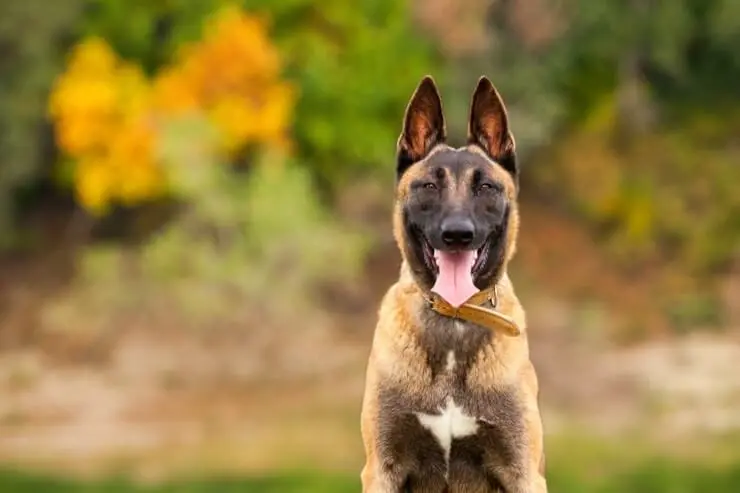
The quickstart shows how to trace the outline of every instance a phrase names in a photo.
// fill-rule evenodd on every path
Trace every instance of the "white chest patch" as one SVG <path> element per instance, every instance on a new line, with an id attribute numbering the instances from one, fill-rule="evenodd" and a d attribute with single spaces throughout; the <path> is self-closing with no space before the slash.
<path id="1" fill-rule="evenodd" d="M 440 409 L 440 414 L 433 414 L 415 413 L 421 425 L 432 433 L 442 447 L 445 457 L 447 467 L 449 467 L 449 462 L 452 440 L 454 438 L 460 438 L 472 435 L 476 433 L 478 428 L 477 420 L 471 416 L 465 414 L 461 408 L 455 404 L 452 398 L 448 397 L 445 403 L 445 407 Z"/>
<path id="2" fill-rule="evenodd" d="M 451 371 L 454 370 L 456 363 L 454 351 L 449 351 L 447 355 L 446 368 L 447 371 Z"/>

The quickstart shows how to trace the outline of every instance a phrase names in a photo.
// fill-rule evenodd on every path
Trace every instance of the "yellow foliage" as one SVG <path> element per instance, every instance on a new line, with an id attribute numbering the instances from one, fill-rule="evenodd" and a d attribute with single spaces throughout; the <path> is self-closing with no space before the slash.
<path id="1" fill-rule="evenodd" d="M 117 103 L 117 93 L 115 83 L 116 58 L 105 42 L 95 37 L 77 46 L 72 52 L 68 69 L 57 81 L 50 99 L 50 115 L 56 121 L 57 137 L 60 147 L 71 155 L 82 155 L 93 152 L 104 144 L 112 129 L 112 123 Z"/>
<path id="2" fill-rule="evenodd" d="M 102 213 L 111 201 L 133 203 L 147 198 L 162 186 L 152 184 L 159 172 L 153 158 L 153 129 L 148 125 L 150 89 L 148 82 L 139 67 L 120 61 L 104 41 L 92 38 L 82 42 L 72 52 L 67 70 L 57 81 L 50 98 L 50 114 L 55 122 L 59 147 L 77 162 L 74 179 L 75 190 L 80 203 L 94 213 Z"/>
<path id="3" fill-rule="evenodd" d="M 75 163 L 74 187 L 79 202 L 92 213 L 103 213 L 113 203 L 133 205 L 159 196 L 167 190 L 167 177 L 157 157 L 157 147 L 161 134 L 159 125 L 171 118 L 188 113 L 197 113 L 209 120 L 219 133 L 222 150 L 228 158 L 248 144 L 284 149 L 289 145 L 288 135 L 296 94 L 293 87 L 280 79 L 281 63 L 279 53 L 270 41 L 265 22 L 234 7 L 224 7 L 207 22 L 200 41 L 183 47 L 173 63 L 164 67 L 149 81 L 139 66 L 120 60 L 105 41 L 94 37 L 83 40 L 71 52 L 66 70 L 57 80 L 50 97 L 49 112 L 55 126 L 57 144 Z"/>
<path id="4" fill-rule="evenodd" d="M 291 85 L 279 80 L 280 66 L 279 54 L 269 40 L 266 26 L 260 19 L 244 15 L 237 7 L 225 7 L 206 24 L 203 39 L 199 42 L 183 48 L 174 67 L 155 81 L 156 100 L 162 101 L 162 109 L 176 111 L 189 111 L 195 107 L 203 110 L 221 133 L 223 149 L 227 152 L 233 152 L 248 142 L 259 142 L 279 146 L 285 141 L 295 100 L 295 92 Z"/>

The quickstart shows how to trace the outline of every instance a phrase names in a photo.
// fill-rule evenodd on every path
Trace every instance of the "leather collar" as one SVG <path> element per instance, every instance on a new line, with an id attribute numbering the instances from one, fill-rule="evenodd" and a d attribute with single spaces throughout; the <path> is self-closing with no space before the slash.
<path id="1" fill-rule="evenodd" d="M 454 307 L 440 296 L 433 292 L 426 294 L 425 297 L 431 308 L 436 312 L 441 315 L 474 323 L 494 331 L 500 331 L 513 337 L 521 335 L 521 330 L 512 318 L 496 310 L 498 299 L 496 286 L 490 289 L 476 293 L 462 305 L 458 307 Z M 481 306 L 490 300 L 492 308 Z"/>

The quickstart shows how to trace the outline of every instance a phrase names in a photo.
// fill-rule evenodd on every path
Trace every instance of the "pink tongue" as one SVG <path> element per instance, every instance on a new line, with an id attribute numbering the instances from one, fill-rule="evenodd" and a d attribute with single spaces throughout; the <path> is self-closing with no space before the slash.
<path id="1" fill-rule="evenodd" d="M 435 250 L 435 257 L 439 271 L 437 278 L 432 290 L 443 298 L 449 303 L 455 307 L 462 305 L 472 296 L 479 291 L 475 286 L 473 282 L 471 271 L 476 259 L 477 255 L 475 251 L 446 252 Z"/>

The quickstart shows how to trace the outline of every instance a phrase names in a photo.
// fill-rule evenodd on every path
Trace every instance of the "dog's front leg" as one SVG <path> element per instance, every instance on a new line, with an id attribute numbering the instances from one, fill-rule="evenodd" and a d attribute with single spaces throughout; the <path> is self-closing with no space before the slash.
<path id="1" fill-rule="evenodd" d="M 520 398 L 523 406 L 522 410 L 525 438 L 527 445 L 525 450 L 526 458 L 517 468 L 500 471 L 500 479 L 505 491 L 509 493 L 547 493 L 548 489 L 545 474 L 545 462 L 543 428 L 538 402 L 538 383 L 537 376 L 531 363 L 528 363 L 521 372 L 522 382 Z"/>
<path id="2" fill-rule="evenodd" d="M 402 485 L 388 474 L 380 471 L 378 463 L 373 459 L 366 460 L 366 462 L 361 474 L 362 490 L 363 493 L 407 493 L 402 489 Z"/>
<path id="3" fill-rule="evenodd" d="M 525 384 L 524 389 L 526 397 L 526 409 L 525 414 L 526 428 L 528 432 L 529 454 L 529 477 L 527 493 L 547 493 L 548 489 L 545 474 L 544 430 L 538 402 L 539 392 L 538 380 L 533 365 L 530 363 L 525 371 Z"/>
<path id="4" fill-rule="evenodd" d="M 391 491 L 383 484 L 382 477 L 377 472 L 377 465 L 373 457 L 368 457 L 361 473 L 362 493 L 385 493 Z"/>
<path id="5" fill-rule="evenodd" d="M 366 460 L 361 473 L 362 493 L 406 493 L 403 487 L 406 475 L 400 467 L 387 464 L 383 464 L 378 456 L 375 421 L 364 414 L 362 421 L 362 430 Z"/>
<path id="6" fill-rule="evenodd" d="M 378 393 L 377 376 L 375 372 L 375 365 L 374 356 L 371 352 L 366 378 L 365 393 L 363 399 L 361 415 L 361 431 L 364 447 L 366 461 L 360 475 L 363 493 L 400 493 L 401 486 L 390 476 L 389 472 L 382 469 L 377 448 L 378 433 L 377 424 L 379 410 L 378 405 Z"/>

